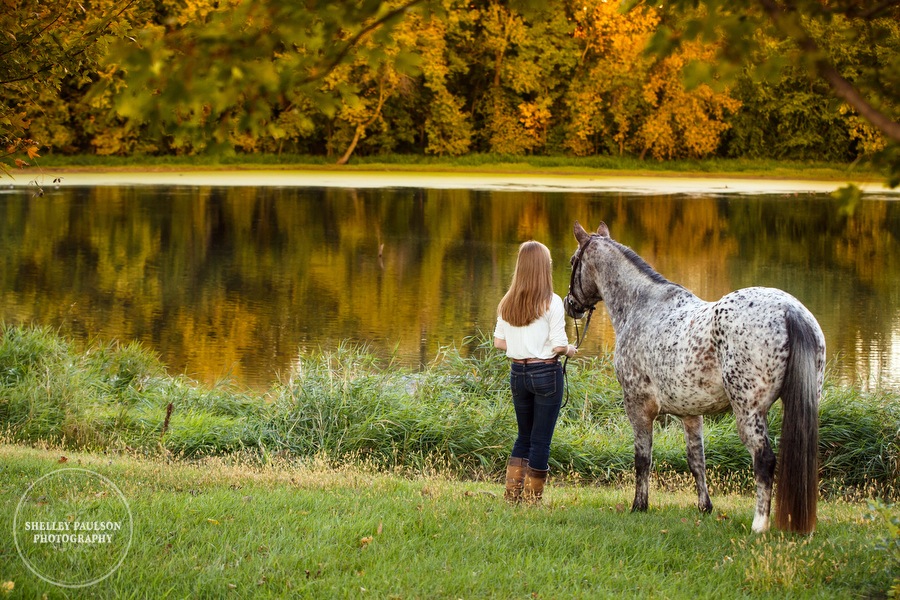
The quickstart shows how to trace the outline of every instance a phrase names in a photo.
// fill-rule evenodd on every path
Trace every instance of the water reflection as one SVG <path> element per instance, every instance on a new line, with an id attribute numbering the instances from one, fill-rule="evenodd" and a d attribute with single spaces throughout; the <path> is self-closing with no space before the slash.
<path id="1" fill-rule="evenodd" d="M 557 292 L 565 294 L 574 242 L 571 231 L 575 219 L 592 228 L 605 219 L 615 238 L 635 249 L 662 274 L 710 300 L 739 287 L 762 285 L 784 288 L 804 302 L 823 324 L 834 371 L 847 382 L 900 384 L 900 302 L 900 203 L 867 199 L 848 216 L 827 195 L 777 196 L 636 196 L 623 193 L 532 192 L 403 189 L 152 187 L 62 188 L 38 199 L 23 191 L 0 194 L 0 319 L 51 325 L 79 339 L 141 340 L 159 353 L 171 370 L 209 381 L 228 376 L 246 385 L 265 386 L 289 369 L 298 352 L 330 347 L 345 339 L 368 342 L 377 351 L 408 365 L 428 364 L 443 345 L 462 346 L 467 335 L 492 331 L 496 304 L 510 279 L 519 242 L 532 238 L 545 242 L 553 253 Z M 582 352 L 591 353 L 612 346 L 613 331 L 600 310 Z"/>

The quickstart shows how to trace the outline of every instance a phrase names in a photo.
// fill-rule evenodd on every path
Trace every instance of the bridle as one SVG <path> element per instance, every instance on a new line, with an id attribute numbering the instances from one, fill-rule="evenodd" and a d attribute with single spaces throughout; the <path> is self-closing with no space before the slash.
<path id="1" fill-rule="evenodd" d="M 576 304 L 573 302 L 574 298 L 573 292 L 576 284 L 576 276 L 579 290 L 583 292 L 581 270 L 582 256 L 584 251 L 591 243 L 596 238 L 601 237 L 597 234 L 592 234 L 589 240 L 580 246 L 573 257 L 567 301 L 573 312 L 584 314 L 586 311 L 588 314 L 585 330 L 597 303 L 589 306 L 580 303 Z M 576 349 L 580 343 L 576 337 Z M 577 322 L 576 322 L 576 335 L 578 337 Z"/>
<path id="2" fill-rule="evenodd" d="M 595 237 L 599 237 L 599 234 L 592 234 L 591 239 L 584 244 L 579 246 L 579 248 L 572 260 L 572 272 L 570 278 L 569 290 L 566 299 L 573 312 L 584 314 L 587 313 L 587 318 L 585 321 L 583 332 L 579 332 L 577 319 L 573 318 L 576 332 L 576 340 L 575 349 L 579 349 L 586 336 L 589 325 L 594 311 L 596 307 L 596 303 L 590 306 L 585 306 L 579 302 L 576 306 L 572 302 L 577 272 L 579 290 L 581 290 L 581 264 L 583 252 Z M 566 394 L 566 398 L 561 407 L 568 405 L 569 395 L 569 388 L 566 369 L 569 357 L 567 355 L 563 362 L 562 369 L 565 381 Z"/>

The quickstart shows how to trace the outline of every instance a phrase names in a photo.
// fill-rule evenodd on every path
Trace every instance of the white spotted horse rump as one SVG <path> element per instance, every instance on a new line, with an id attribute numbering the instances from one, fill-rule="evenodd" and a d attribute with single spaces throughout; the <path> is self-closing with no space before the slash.
<path id="1" fill-rule="evenodd" d="M 703 415 L 732 410 L 735 414 L 739 435 L 752 457 L 758 498 L 752 528 L 757 533 L 768 529 L 773 482 L 778 479 L 774 524 L 780 529 L 808 534 L 815 529 L 818 488 L 818 409 L 824 379 L 825 343 L 821 328 L 809 310 L 788 293 L 774 288 L 754 287 L 733 291 L 716 302 L 704 301 L 680 285 L 668 281 L 629 248 L 611 239 L 607 226 L 602 223 L 595 234 L 589 234 L 576 222 L 574 232 L 579 245 L 572 259 L 572 278 L 564 303 L 568 314 L 579 319 L 599 301 L 605 302 L 616 336 L 614 359 L 616 375 L 623 390 L 625 409 L 635 434 L 636 488 L 632 511 L 647 510 L 652 447 L 652 423 L 659 414 L 680 416 L 684 427 L 689 467 L 696 481 L 699 510 L 706 512 L 713 510 L 706 483 L 702 430 Z M 770 444 L 766 416 L 771 405 L 780 398 L 784 408 L 777 473 L 776 458 Z"/>

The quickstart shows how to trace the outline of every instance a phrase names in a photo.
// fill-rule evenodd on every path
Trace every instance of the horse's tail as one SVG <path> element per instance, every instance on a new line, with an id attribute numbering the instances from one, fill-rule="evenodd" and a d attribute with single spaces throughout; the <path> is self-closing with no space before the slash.
<path id="1" fill-rule="evenodd" d="M 815 529 L 818 491 L 818 406 L 820 391 L 818 383 L 817 358 L 819 344 L 814 322 L 796 310 L 788 309 L 786 316 L 789 350 L 786 370 L 780 396 L 783 404 L 783 419 L 778 460 L 775 522 L 776 528 L 801 533 L 810 533 Z"/>

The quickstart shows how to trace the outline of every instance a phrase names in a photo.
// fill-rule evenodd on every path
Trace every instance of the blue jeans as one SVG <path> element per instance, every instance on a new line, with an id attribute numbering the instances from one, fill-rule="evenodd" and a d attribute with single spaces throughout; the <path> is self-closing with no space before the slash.
<path id="1" fill-rule="evenodd" d="M 510 383 L 518 428 L 518 435 L 510 455 L 515 458 L 528 458 L 530 468 L 547 471 L 551 441 L 560 410 L 564 388 L 562 367 L 558 362 L 554 364 L 525 364 L 511 363 Z"/>

